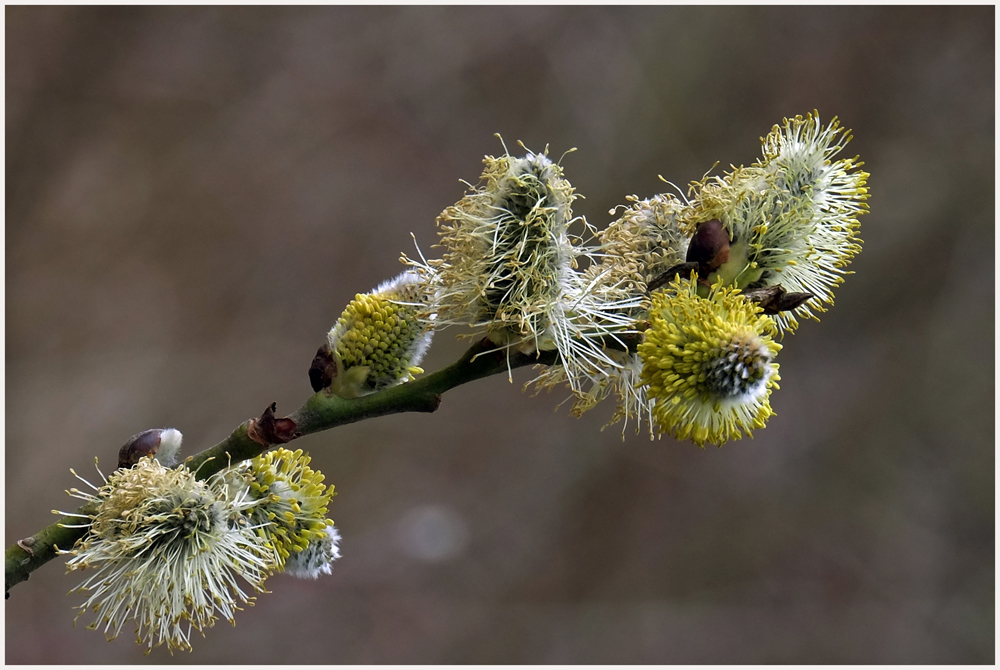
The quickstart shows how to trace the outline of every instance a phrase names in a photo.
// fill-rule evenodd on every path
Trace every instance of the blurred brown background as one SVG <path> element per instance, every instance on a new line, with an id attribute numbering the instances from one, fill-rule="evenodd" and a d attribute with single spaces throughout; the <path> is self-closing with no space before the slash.
<path id="1" fill-rule="evenodd" d="M 78 598 L 64 595 L 80 579 L 53 562 L 13 590 L 5 608 L 7 663 L 704 663 L 992 663 L 994 659 L 994 8 L 711 8 L 94 8 L 10 7 L 6 8 L 6 544 L 51 523 L 50 509 L 73 506 L 63 492 L 97 455 L 108 469 L 125 438 L 147 427 L 181 428 L 188 455 L 213 444 L 273 401 L 289 413 L 311 394 L 306 372 L 316 348 L 350 297 L 401 271 L 398 254 L 413 251 L 410 233 L 433 255 L 434 217 L 479 177 L 482 155 L 503 152 L 493 133 L 561 156 L 569 179 L 586 197 L 575 210 L 601 227 L 628 193 L 645 197 L 666 189 L 656 175 L 686 185 L 713 165 L 748 164 L 759 156 L 759 138 L 783 117 L 818 109 L 824 120 L 836 114 L 856 135 L 846 154 L 860 154 L 871 175 L 871 214 L 862 218 L 863 249 L 831 312 L 784 341 L 775 419 L 754 438 L 713 449 L 600 429 L 613 410 L 607 403 L 580 421 L 553 409 L 563 396 L 521 394 L 530 371 L 480 381 L 447 395 L 438 413 L 380 418 L 300 440 L 339 492 L 331 511 L 345 539 L 333 575 L 312 583 L 278 575 L 234 629 L 222 621 L 188 654 L 142 656 L 128 629 L 114 644 L 72 622 Z M 440 332 L 424 368 L 434 370 L 456 359 L 465 345 Z"/>

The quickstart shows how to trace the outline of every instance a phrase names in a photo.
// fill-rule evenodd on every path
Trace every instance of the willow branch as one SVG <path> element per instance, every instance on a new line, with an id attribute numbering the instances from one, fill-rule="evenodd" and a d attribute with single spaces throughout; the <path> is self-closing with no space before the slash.
<path id="1" fill-rule="evenodd" d="M 58 521 L 11 546 L 5 552 L 6 591 L 4 596 L 9 597 L 9 589 L 16 584 L 26 580 L 32 572 L 56 556 L 58 550 L 72 547 L 86 532 L 86 528 L 67 527 L 76 524 L 80 524 L 81 519 L 73 517 L 63 517 Z M 79 514 L 92 514 L 97 508 L 89 504 L 78 509 Z"/>
<path id="2" fill-rule="evenodd" d="M 537 355 L 516 354 L 497 349 L 487 338 L 476 343 L 454 364 L 411 382 L 356 399 L 343 399 L 327 390 L 318 391 L 289 417 L 274 418 L 273 405 L 259 418 L 244 422 L 220 443 L 187 459 L 182 465 L 194 470 L 198 479 L 205 479 L 233 463 L 255 457 L 274 445 L 283 444 L 299 437 L 370 418 L 405 412 L 434 412 L 438 407 L 443 393 L 465 383 L 532 364 L 553 364 L 557 359 L 556 352 L 542 352 Z M 70 549 L 86 532 L 87 528 L 71 528 L 63 525 L 79 524 L 81 520 L 73 517 L 65 517 L 7 549 L 5 556 L 7 598 L 11 587 L 28 579 L 30 573 L 56 556 L 58 549 Z M 87 515 L 95 511 L 91 505 L 84 505 L 76 513 Z"/>

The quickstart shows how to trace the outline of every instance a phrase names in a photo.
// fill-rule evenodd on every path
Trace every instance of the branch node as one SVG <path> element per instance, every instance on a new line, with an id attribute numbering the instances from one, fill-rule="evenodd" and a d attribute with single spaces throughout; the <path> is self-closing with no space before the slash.
<path id="1" fill-rule="evenodd" d="M 247 429 L 248 438 L 265 447 L 275 444 L 284 444 L 300 436 L 295 421 L 286 417 L 276 418 L 274 414 L 276 407 L 276 403 L 272 402 L 270 406 L 266 408 L 260 418 L 251 420 Z"/>
<path id="2" fill-rule="evenodd" d="M 31 536 L 20 540 L 16 542 L 17 546 L 26 552 L 30 557 L 34 557 L 34 552 L 32 548 L 35 542 L 35 538 Z"/>

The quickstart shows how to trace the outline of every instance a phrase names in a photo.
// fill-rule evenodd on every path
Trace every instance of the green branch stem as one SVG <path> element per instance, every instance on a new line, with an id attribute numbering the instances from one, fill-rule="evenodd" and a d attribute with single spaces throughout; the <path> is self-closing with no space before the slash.
<path id="1" fill-rule="evenodd" d="M 556 352 L 542 352 L 537 355 L 525 355 L 497 349 L 487 338 L 475 344 L 454 364 L 411 382 L 356 399 L 343 399 L 326 389 L 313 395 L 303 406 L 287 417 L 275 420 L 282 423 L 282 434 L 275 439 L 262 439 L 261 426 L 269 416 L 268 411 L 259 419 L 244 422 L 220 443 L 185 460 L 182 465 L 196 471 L 198 479 L 205 479 L 233 463 L 255 457 L 274 445 L 357 421 L 404 412 L 434 412 L 438 407 L 443 393 L 465 383 L 532 364 L 552 365 L 557 359 Z M 60 549 L 69 549 L 86 534 L 87 527 L 78 527 L 83 520 L 69 515 L 7 549 L 5 555 L 5 589 L 7 597 L 13 586 L 28 579 L 31 573 L 55 557 Z M 77 510 L 77 514 L 90 515 L 95 509 L 89 503 Z M 263 430 L 263 434 L 274 437 L 274 431 Z"/>

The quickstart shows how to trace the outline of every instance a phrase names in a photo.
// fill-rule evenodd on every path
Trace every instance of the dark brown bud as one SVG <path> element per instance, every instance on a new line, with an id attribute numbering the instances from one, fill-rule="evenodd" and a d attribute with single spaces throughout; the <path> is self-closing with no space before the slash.
<path id="1" fill-rule="evenodd" d="M 774 307 L 775 313 L 794 310 L 815 296 L 811 293 L 807 292 L 797 292 L 795 293 L 786 293 L 780 297 Z"/>
<path id="2" fill-rule="evenodd" d="M 155 456 L 163 465 L 170 466 L 176 462 L 176 456 L 179 451 L 182 439 L 181 431 L 171 428 L 162 428 L 143 431 L 131 437 L 120 449 L 118 459 L 118 468 L 129 468 L 135 465 L 141 458 L 148 456 Z"/>
<path id="3" fill-rule="evenodd" d="M 775 315 L 781 312 L 793 310 L 815 296 L 811 293 L 805 292 L 790 293 L 778 284 L 744 291 L 743 294 L 747 299 L 760 305 L 764 314 Z"/>
<path id="4" fill-rule="evenodd" d="M 686 262 L 695 262 L 699 264 L 699 276 L 704 278 L 729 260 L 730 244 L 729 236 L 719 220 L 714 219 L 699 224 L 690 242 L 686 257 Z"/>
<path id="5" fill-rule="evenodd" d="M 323 389 L 329 387 L 337 374 L 337 369 L 335 361 L 331 352 L 328 346 L 325 344 L 318 349 L 312 362 L 308 372 L 311 386 L 315 393 Z"/>

